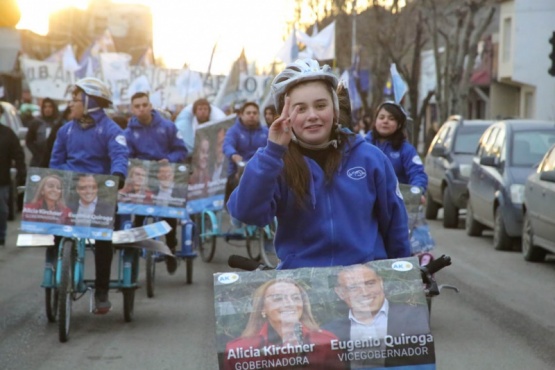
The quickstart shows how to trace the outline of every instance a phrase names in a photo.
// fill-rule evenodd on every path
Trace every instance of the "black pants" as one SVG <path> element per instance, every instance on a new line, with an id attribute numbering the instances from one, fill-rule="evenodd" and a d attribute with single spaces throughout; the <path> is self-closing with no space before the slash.
<path id="1" fill-rule="evenodd" d="M 176 234 L 177 224 L 178 219 L 172 218 L 162 218 L 162 220 L 166 221 L 172 229 L 166 234 L 165 239 L 167 245 L 174 254 L 178 243 Z M 143 226 L 144 222 L 146 216 L 142 216 L 136 215 L 134 219 L 134 227 Z"/>
<path id="2" fill-rule="evenodd" d="M 96 274 L 95 281 L 95 289 L 99 291 L 108 291 L 109 287 L 113 252 L 112 242 L 109 240 L 95 240 L 95 250 L 94 254 L 95 258 L 95 270 Z M 56 246 L 47 248 L 46 253 L 46 258 L 47 262 L 56 263 L 57 249 L 62 237 L 56 235 L 54 239 L 55 245 Z"/>

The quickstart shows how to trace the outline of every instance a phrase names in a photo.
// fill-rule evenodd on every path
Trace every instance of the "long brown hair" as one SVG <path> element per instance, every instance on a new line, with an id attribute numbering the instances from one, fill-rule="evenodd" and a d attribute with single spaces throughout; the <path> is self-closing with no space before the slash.
<path id="1" fill-rule="evenodd" d="M 297 287 L 300 291 L 303 303 L 303 312 L 300 318 L 300 323 L 305 327 L 311 330 L 318 330 L 319 326 L 314 318 L 312 314 L 311 307 L 308 295 L 305 289 L 295 280 L 288 278 L 281 278 L 267 281 L 257 288 L 253 294 L 252 301 L 252 310 L 245 328 L 241 336 L 244 337 L 250 337 L 258 335 L 262 327 L 267 321 L 262 315 L 266 293 L 269 287 L 277 283 L 281 283 L 282 282 L 291 284 Z"/>

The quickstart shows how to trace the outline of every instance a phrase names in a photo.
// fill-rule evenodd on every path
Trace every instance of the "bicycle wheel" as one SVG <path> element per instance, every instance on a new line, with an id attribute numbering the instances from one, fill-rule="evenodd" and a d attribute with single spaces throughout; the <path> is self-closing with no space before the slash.
<path id="1" fill-rule="evenodd" d="M 145 256 L 146 264 L 145 271 L 146 269 L 146 290 L 148 298 L 152 298 L 154 295 L 155 270 L 156 267 L 155 254 L 151 251 L 147 251 Z"/>
<path id="2" fill-rule="evenodd" d="M 125 288 L 121 290 L 122 292 L 124 301 L 123 302 L 124 314 L 124 318 L 125 322 L 130 322 L 133 320 L 134 312 L 134 310 L 135 288 Z"/>
<path id="3" fill-rule="evenodd" d="M 193 266 L 193 259 L 191 258 L 187 258 L 185 259 L 186 277 L 186 283 L 188 284 L 192 284 Z"/>
<path id="4" fill-rule="evenodd" d="M 245 236 L 247 253 L 250 259 L 257 261 L 260 261 L 261 257 L 261 250 L 263 247 L 263 238 L 260 236 L 264 234 L 263 228 L 256 227 L 252 226 L 245 226 Z"/>
<path id="5" fill-rule="evenodd" d="M 213 258 L 215 253 L 216 243 L 216 237 L 213 233 L 213 225 L 210 215 L 206 213 L 202 216 L 204 220 L 203 227 L 200 228 L 201 231 L 199 243 L 199 250 L 201 258 L 204 262 L 210 262 Z"/>
<path id="6" fill-rule="evenodd" d="M 276 253 L 274 248 L 273 241 L 275 233 L 275 228 L 273 224 L 263 228 L 260 234 L 261 242 L 261 254 L 263 262 L 269 267 L 276 268 L 279 262 L 279 259 Z"/>
<path id="7" fill-rule="evenodd" d="M 63 244 L 62 255 L 62 263 L 60 284 L 58 290 L 59 297 L 58 308 L 58 328 L 60 342 L 66 342 L 69 338 L 71 315 L 73 296 L 73 270 L 75 257 L 74 240 L 65 240 Z"/>
<path id="8" fill-rule="evenodd" d="M 56 322 L 58 311 L 58 290 L 55 288 L 45 288 L 45 293 L 46 315 L 49 322 Z"/>

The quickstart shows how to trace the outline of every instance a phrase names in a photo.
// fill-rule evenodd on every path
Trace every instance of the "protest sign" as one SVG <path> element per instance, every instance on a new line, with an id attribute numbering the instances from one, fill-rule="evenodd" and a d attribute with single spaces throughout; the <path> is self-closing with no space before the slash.
<path id="1" fill-rule="evenodd" d="M 225 187 L 227 180 L 227 172 L 228 160 L 223 152 L 223 143 L 227 130 L 234 124 L 235 116 L 231 116 L 222 120 L 206 123 L 199 126 L 195 132 L 195 142 L 192 160 L 193 167 L 192 174 L 189 179 L 187 211 L 191 214 L 198 213 L 204 210 L 217 210 L 222 208 L 225 192 Z"/>
<path id="2" fill-rule="evenodd" d="M 136 159 L 131 159 L 128 169 L 128 174 L 124 186 L 118 193 L 118 213 L 176 218 L 186 218 L 187 185 L 189 168 L 184 164 L 151 161 Z"/>
<path id="3" fill-rule="evenodd" d="M 36 234 L 51 234 L 61 236 L 111 240 L 114 223 L 117 194 L 117 177 L 106 175 L 90 174 L 31 167 L 28 172 L 22 215 L 21 230 Z"/>
<path id="4" fill-rule="evenodd" d="M 346 267 L 309 268 L 247 272 L 214 273 L 214 283 L 216 326 L 216 342 L 220 369 L 290 369 L 294 368 L 313 369 L 381 369 L 389 367 L 424 370 L 435 369 L 434 339 L 430 330 L 428 310 L 417 258 L 411 257 L 403 259 L 377 261 Z"/>

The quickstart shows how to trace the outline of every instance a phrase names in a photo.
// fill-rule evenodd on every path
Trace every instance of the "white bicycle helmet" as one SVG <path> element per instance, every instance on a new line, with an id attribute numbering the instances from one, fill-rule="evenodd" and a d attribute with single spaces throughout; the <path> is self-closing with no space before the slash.
<path id="1" fill-rule="evenodd" d="M 98 78 L 90 77 L 86 77 L 77 81 L 75 85 L 85 92 L 85 94 L 90 96 L 99 98 L 104 100 L 111 104 L 112 102 L 112 95 L 109 86 Z"/>
<path id="2" fill-rule="evenodd" d="M 335 92 L 339 82 L 338 78 L 332 71 L 331 67 L 327 65 L 320 67 L 319 63 L 315 60 L 306 58 L 308 59 L 299 59 L 294 62 L 287 65 L 284 70 L 277 75 L 272 82 L 271 87 L 275 105 L 279 113 L 283 108 L 284 100 L 284 96 L 293 86 L 305 81 L 322 80 L 328 82 L 332 87 L 335 112 L 338 112 L 338 101 Z"/>

